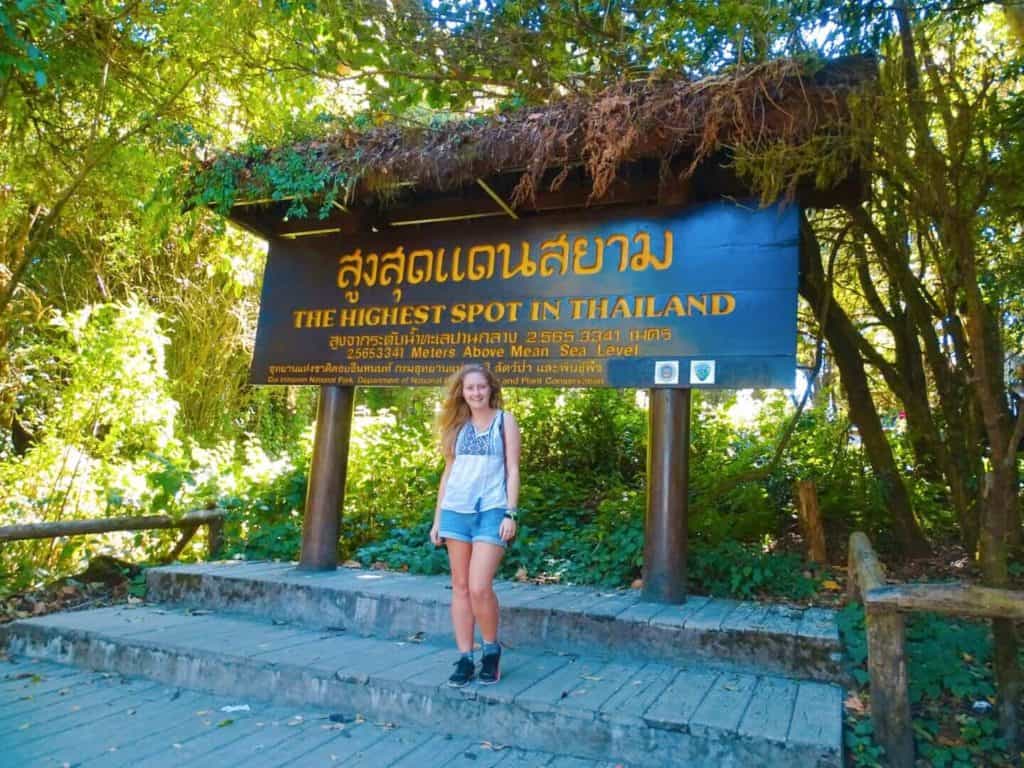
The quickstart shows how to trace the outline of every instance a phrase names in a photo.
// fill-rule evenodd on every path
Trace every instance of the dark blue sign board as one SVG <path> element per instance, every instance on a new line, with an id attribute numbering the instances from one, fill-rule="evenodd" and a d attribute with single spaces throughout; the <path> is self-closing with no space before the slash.
<path id="1" fill-rule="evenodd" d="M 465 362 L 486 362 L 507 386 L 743 388 L 794 386 L 799 218 L 795 206 L 762 208 L 719 202 L 682 209 L 648 208 L 612 214 L 605 211 L 513 221 L 477 221 L 416 229 L 400 228 L 352 237 L 271 242 L 265 275 L 251 380 L 256 384 L 438 385 Z"/>

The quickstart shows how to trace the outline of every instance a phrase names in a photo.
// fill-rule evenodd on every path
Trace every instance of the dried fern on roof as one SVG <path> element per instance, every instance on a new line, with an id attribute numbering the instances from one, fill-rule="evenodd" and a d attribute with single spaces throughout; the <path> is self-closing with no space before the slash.
<path id="1" fill-rule="evenodd" d="M 544 183 L 557 191 L 572 167 L 583 166 L 592 183 L 591 200 L 599 200 L 606 194 L 623 164 L 639 160 L 659 160 L 664 172 L 687 179 L 700 164 L 725 153 L 746 174 L 763 197 L 792 196 L 799 180 L 811 177 L 825 183 L 831 171 L 840 174 L 855 162 L 856 147 L 850 107 L 876 73 L 873 60 L 857 58 L 821 65 L 815 72 L 805 63 L 787 59 L 760 63 L 699 80 L 659 79 L 621 82 L 590 97 L 574 97 L 548 105 L 490 116 L 431 124 L 388 124 L 368 130 L 350 130 L 245 157 L 226 153 L 204 164 L 193 177 L 198 203 L 291 196 L 385 202 L 400 188 L 411 187 L 423 192 L 441 192 L 472 184 L 475 180 L 512 172 L 520 173 L 511 201 L 514 206 L 529 206 L 549 170 L 557 172 Z M 232 195 L 204 196 L 211 179 L 221 184 L 232 177 L 236 183 Z M 306 180 L 306 189 L 283 189 L 289 169 Z"/>

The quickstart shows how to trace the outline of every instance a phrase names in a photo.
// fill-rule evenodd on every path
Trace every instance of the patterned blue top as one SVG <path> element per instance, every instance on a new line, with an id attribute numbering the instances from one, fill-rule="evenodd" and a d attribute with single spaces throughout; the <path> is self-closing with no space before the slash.
<path id="1" fill-rule="evenodd" d="M 481 433 L 477 431 L 471 420 L 464 424 L 456 439 L 454 462 L 446 484 L 444 497 L 441 504 L 442 508 L 461 513 L 469 513 L 507 506 L 505 455 L 503 440 L 503 412 L 499 410 L 487 430 Z"/>

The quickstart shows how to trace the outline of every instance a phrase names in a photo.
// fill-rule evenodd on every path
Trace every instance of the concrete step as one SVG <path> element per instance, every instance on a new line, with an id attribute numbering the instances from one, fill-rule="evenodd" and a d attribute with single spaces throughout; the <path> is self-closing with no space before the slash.
<path id="1" fill-rule="evenodd" d="M 235 698 L 319 708 L 379 722 L 389 722 L 565 756 L 643 766 L 841 766 L 842 690 L 836 685 L 746 672 L 729 665 L 624 659 L 616 654 L 582 655 L 558 649 L 508 648 L 504 654 L 500 684 L 452 689 L 445 684 L 455 658 L 452 648 L 421 641 L 419 634 L 405 640 L 364 637 L 336 628 L 314 628 L 204 610 L 140 605 L 55 614 L 17 621 L 0 627 L 0 638 L 10 654 L 81 666 Z"/>
<path id="2" fill-rule="evenodd" d="M 818 608 L 796 609 L 785 606 L 691 596 L 684 605 L 670 606 L 641 602 L 638 591 L 520 583 L 497 580 L 495 586 L 501 608 L 501 640 L 520 648 L 556 648 L 583 654 L 613 652 L 619 657 L 679 662 L 724 661 L 753 671 L 803 679 L 843 682 L 839 636 L 834 611 Z M 291 563 L 225 561 L 154 568 L 147 571 L 148 600 L 235 612 L 312 626 L 332 626 L 363 634 L 400 639 L 421 631 L 432 642 L 450 642 L 451 634 L 449 577 L 425 576 L 389 571 L 344 568 L 329 572 L 304 572 Z"/>
<path id="3" fill-rule="evenodd" d="M 0 662 L 0 763 L 14 767 L 75 765 L 84 768 L 176 768 L 186 766 L 265 768 L 319 768 L 333 764 L 355 768 L 614 768 L 612 763 L 559 756 L 446 733 L 440 729 L 409 728 L 306 706 L 277 705 L 256 699 L 241 699 L 159 684 L 143 678 L 86 670 L 23 656 Z"/>

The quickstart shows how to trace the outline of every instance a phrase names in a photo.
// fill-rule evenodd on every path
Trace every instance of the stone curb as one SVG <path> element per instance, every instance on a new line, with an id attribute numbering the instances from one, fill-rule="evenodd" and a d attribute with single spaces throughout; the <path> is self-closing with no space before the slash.
<path id="1" fill-rule="evenodd" d="M 846 684 L 834 612 L 815 608 L 803 610 L 695 596 L 682 606 L 666 606 L 640 602 L 635 593 L 572 587 L 551 587 L 495 582 L 501 605 L 501 640 L 511 647 L 559 648 L 578 653 L 611 652 L 625 657 L 668 660 L 693 659 L 721 660 L 754 670 L 797 678 Z M 430 638 L 450 638 L 450 596 L 446 577 L 428 577 L 377 571 L 300 572 L 288 564 L 226 566 L 207 565 L 158 567 L 147 571 L 148 598 L 154 601 L 234 612 L 317 627 L 335 626 L 363 634 L 400 639 L 419 632 Z M 360 576 L 372 577 L 361 584 Z"/>

